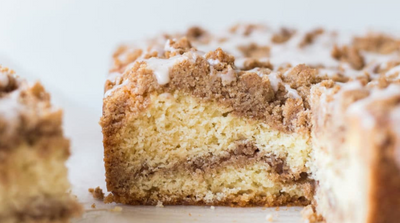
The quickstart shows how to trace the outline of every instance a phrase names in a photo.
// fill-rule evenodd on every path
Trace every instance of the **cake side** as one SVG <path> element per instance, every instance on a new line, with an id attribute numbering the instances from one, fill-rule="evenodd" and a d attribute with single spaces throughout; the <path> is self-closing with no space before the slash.
<path id="1" fill-rule="evenodd" d="M 0 67 L 0 176 L 0 216 L 1 222 L 69 222 L 69 218 L 79 216 L 82 210 L 80 205 L 67 192 L 70 186 L 67 177 L 67 170 L 64 164 L 69 155 L 69 140 L 64 138 L 61 126 L 62 118 L 62 111 L 51 107 L 49 95 L 39 83 L 32 85 L 27 84 L 24 80 L 18 77 L 8 68 Z"/>
<path id="2" fill-rule="evenodd" d="M 313 155 L 315 162 L 314 179 L 318 181 L 314 203 L 317 213 L 323 216 L 327 222 L 396 222 L 399 205 L 398 193 L 399 181 L 398 167 L 396 163 L 395 147 L 400 135 L 394 132 L 393 126 L 399 124 L 391 117 L 398 112 L 400 92 L 400 86 L 388 81 L 383 85 L 374 80 L 365 86 L 359 82 L 353 82 L 341 85 L 326 83 L 313 89 Z M 352 209 L 356 206 L 357 210 Z"/>

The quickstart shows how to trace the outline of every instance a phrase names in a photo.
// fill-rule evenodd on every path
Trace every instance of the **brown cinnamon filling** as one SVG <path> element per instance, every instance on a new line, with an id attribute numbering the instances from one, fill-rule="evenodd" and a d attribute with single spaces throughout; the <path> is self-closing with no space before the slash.
<path id="1" fill-rule="evenodd" d="M 135 177 L 142 175 L 150 176 L 158 171 L 169 172 L 174 172 L 183 169 L 189 170 L 194 173 L 201 173 L 213 171 L 228 166 L 233 166 L 238 169 L 250 165 L 257 163 L 261 163 L 269 166 L 270 168 L 269 172 L 273 181 L 290 182 L 307 180 L 308 174 L 304 172 L 299 173 L 295 173 L 291 171 L 285 160 L 285 157 L 280 157 L 270 152 L 262 152 L 253 144 L 255 143 L 245 140 L 241 140 L 236 142 L 235 148 L 221 155 L 215 156 L 211 153 L 205 156 L 192 158 L 185 162 L 178 163 L 171 168 L 163 169 L 153 169 L 144 163 L 141 168 L 134 172 Z"/>

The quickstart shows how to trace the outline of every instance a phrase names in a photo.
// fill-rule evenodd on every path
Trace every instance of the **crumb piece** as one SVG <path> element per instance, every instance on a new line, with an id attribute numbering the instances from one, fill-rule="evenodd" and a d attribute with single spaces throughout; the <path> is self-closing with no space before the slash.
<path id="1" fill-rule="evenodd" d="M 251 45 L 241 46 L 238 47 L 245 57 L 256 58 L 270 57 L 270 47 L 266 46 L 260 46 L 254 43 L 249 44 Z"/>
<path id="2" fill-rule="evenodd" d="M 275 211 L 279 211 L 280 209 L 279 205 L 278 207 L 275 208 Z"/>
<path id="3" fill-rule="evenodd" d="M 301 211 L 302 217 L 304 220 L 304 222 L 311 223 L 318 223 L 323 222 L 323 218 L 315 212 L 314 208 L 310 205 L 303 207 L 305 208 Z"/>
<path id="4" fill-rule="evenodd" d="M 281 30 L 277 33 L 274 34 L 271 40 L 275 43 L 278 44 L 287 42 L 292 36 L 295 33 L 294 30 L 292 30 L 285 28 L 281 28 Z"/>
<path id="5" fill-rule="evenodd" d="M 103 202 L 106 203 L 110 203 L 114 202 L 114 197 L 112 193 L 108 194 L 104 199 Z"/>
<path id="6" fill-rule="evenodd" d="M 92 194 L 93 198 L 103 201 L 104 199 L 104 194 L 101 188 L 99 187 L 94 188 L 96 189 L 92 188 L 89 188 L 88 191 Z"/>
<path id="7" fill-rule="evenodd" d="M 194 27 L 189 28 L 186 34 L 186 36 L 187 36 L 189 40 L 194 40 L 198 39 L 202 37 L 206 34 L 206 31 L 199 27 L 196 26 Z"/>
<path id="8" fill-rule="evenodd" d="M 95 209 L 96 207 L 95 203 L 94 202 L 91 206 L 91 208 Z"/>
<path id="9" fill-rule="evenodd" d="M 324 30 L 320 28 L 319 28 L 307 33 L 306 33 L 303 39 L 300 43 L 299 46 L 300 48 L 304 47 L 313 43 L 318 36 L 324 32 Z"/>
<path id="10" fill-rule="evenodd" d="M 113 207 L 115 208 L 109 210 L 109 211 L 114 212 L 122 212 L 122 207 L 118 206 Z"/>
<path id="11" fill-rule="evenodd" d="M 368 35 L 363 37 L 356 37 L 353 39 L 353 43 L 354 47 L 358 48 L 358 49 L 370 52 L 378 53 L 383 54 L 389 54 L 399 50 L 399 44 L 398 40 L 395 39 L 388 35 L 372 33 Z"/>
<path id="12" fill-rule="evenodd" d="M 214 210 L 216 208 L 214 206 L 210 206 L 210 209 Z"/>
<path id="13" fill-rule="evenodd" d="M 160 201 L 158 201 L 156 207 L 161 208 L 165 207 L 164 206 L 162 202 Z"/>
<path id="14" fill-rule="evenodd" d="M 344 61 L 349 63 L 353 68 L 357 70 L 361 70 L 365 65 L 365 62 L 363 57 L 358 49 L 354 47 L 350 47 L 344 46 L 341 48 L 335 45 L 331 52 L 332 57 L 338 60 Z"/>
<path id="15" fill-rule="evenodd" d="M 188 215 L 191 216 L 192 216 L 190 212 Z"/>
<path id="16" fill-rule="evenodd" d="M 274 218 L 273 220 L 273 215 L 272 214 L 268 214 L 267 216 L 266 214 L 266 220 L 269 222 L 273 222 Z"/>
<path id="17" fill-rule="evenodd" d="M 246 60 L 243 65 L 243 70 L 250 70 L 257 67 L 262 68 L 268 68 L 272 70 L 273 69 L 273 65 L 268 61 L 265 61 L 263 62 L 257 59 L 253 58 L 250 58 Z"/>

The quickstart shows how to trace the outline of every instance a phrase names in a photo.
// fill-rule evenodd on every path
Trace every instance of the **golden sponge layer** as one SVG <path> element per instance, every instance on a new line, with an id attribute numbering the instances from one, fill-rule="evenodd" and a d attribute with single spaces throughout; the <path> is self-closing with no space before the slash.
<path id="1" fill-rule="evenodd" d="M 293 133 L 289 135 L 270 128 L 264 122 L 232 115 L 230 110 L 216 103 L 203 101 L 176 91 L 172 94 L 164 93 L 159 95 L 155 93 L 150 96 L 149 106 L 139 114 L 127 116 L 117 134 L 113 134 L 113 140 L 118 143 L 113 146 L 105 147 L 105 157 L 108 189 L 112 191 L 117 202 L 136 204 L 153 204 L 160 201 L 172 204 L 224 204 L 245 206 L 250 205 L 275 205 L 299 202 L 307 203 L 311 192 L 311 186 L 304 178 L 307 174 L 306 167 L 310 150 L 309 137 Z"/>

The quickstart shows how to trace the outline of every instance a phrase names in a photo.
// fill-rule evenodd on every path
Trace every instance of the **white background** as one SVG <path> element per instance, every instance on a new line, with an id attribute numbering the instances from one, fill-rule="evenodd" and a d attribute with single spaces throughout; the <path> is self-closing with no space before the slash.
<path id="1" fill-rule="evenodd" d="M 121 1 L 81 0 L 42 0 L 28 1 L 0 0 L 0 64 L 17 66 L 19 72 L 25 72 L 40 80 L 51 90 L 56 89 L 84 104 L 99 110 L 98 103 L 91 102 L 101 100 L 104 77 L 107 72 L 112 51 L 120 42 L 132 40 L 156 34 L 162 31 L 176 31 L 183 30 L 191 25 L 198 24 L 214 29 L 223 29 L 230 25 L 243 21 L 254 22 L 265 22 L 271 24 L 283 24 L 304 27 L 324 26 L 349 30 L 371 28 L 385 29 L 390 28 L 400 28 L 400 1 L 393 0 L 367 1 L 336 0 L 332 1 L 318 0 L 291 0 L 261 1 L 247 0 L 243 1 L 225 0 L 200 0 L 196 1 L 184 0 L 173 0 L 169 1 L 159 0 Z"/>
<path id="2" fill-rule="evenodd" d="M 8 1 L 0 0 L 0 64 L 13 68 L 21 75 L 33 81 L 40 80 L 54 97 L 54 104 L 65 109 L 65 125 L 66 133 L 72 140 L 72 156 L 68 163 L 70 170 L 70 178 L 74 186 L 74 191 L 87 208 L 93 201 L 86 192 L 88 187 L 100 186 L 105 189 L 102 157 L 101 130 L 97 123 L 101 114 L 101 103 L 105 76 L 109 67 L 111 53 L 119 43 L 147 37 L 165 31 L 171 32 L 184 30 L 191 25 L 201 25 L 214 30 L 223 29 L 238 22 L 263 22 L 274 25 L 286 25 L 307 28 L 318 26 L 344 30 L 363 30 L 372 28 L 382 30 L 393 29 L 398 32 L 400 28 L 400 1 L 381 0 L 377 1 L 361 1 L 339 0 L 332 1 L 316 0 L 302 1 L 298 0 L 262 1 L 204 0 L 200 1 L 177 0 L 165 1 L 146 0 L 136 1 L 62 0 Z M 252 222 L 265 220 L 265 210 L 255 209 L 256 214 L 250 211 L 240 215 Z M 125 208 L 138 218 L 152 217 L 153 209 L 135 209 Z M 190 212 L 204 214 L 197 218 L 207 221 L 207 217 L 216 218 L 209 210 L 188 208 L 185 217 Z M 170 208 L 165 211 L 155 211 L 160 220 L 166 222 L 165 215 L 171 215 Z M 290 222 L 290 218 L 282 217 L 280 221 Z M 173 210 L 180 213 L 184 210 L 178 208 Z M 225 220 L 239 211 L 233 211 Z M 230 212 L 223 208 L 221 214 Z M 98 215 L 86 214 L 89 218 Z M 187 221 L 181 216 L 180 220 Z"/>

